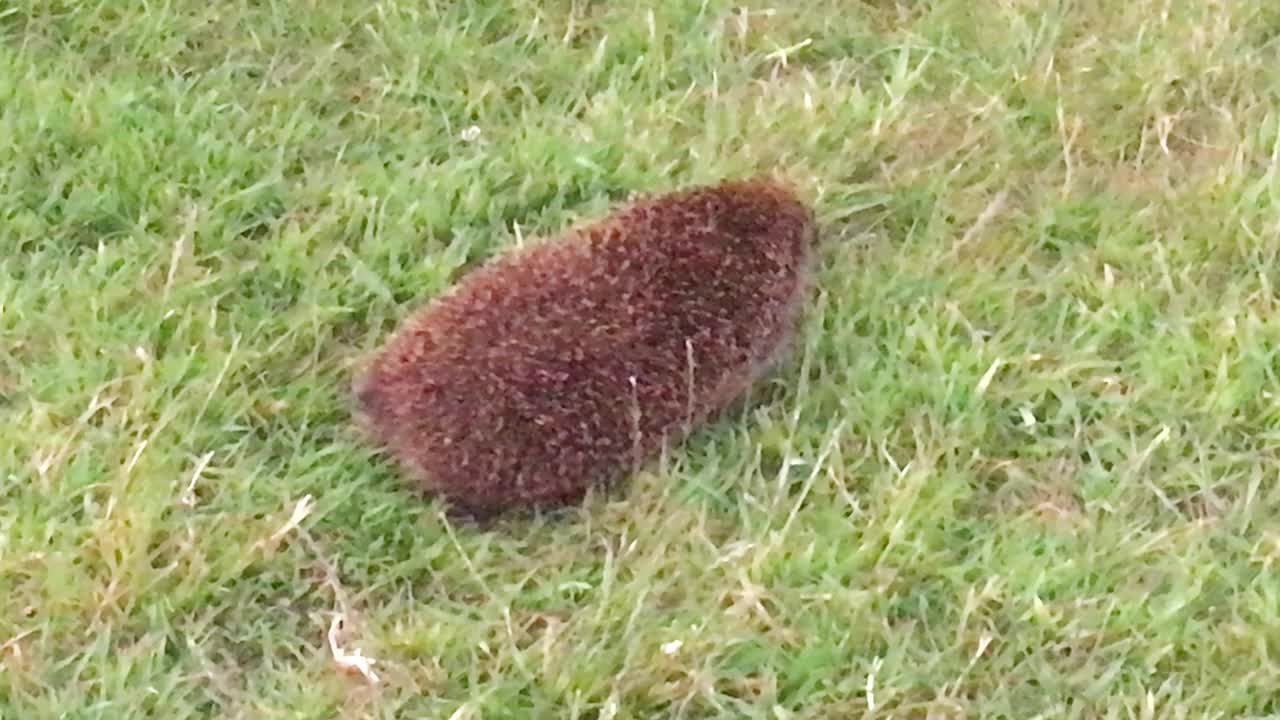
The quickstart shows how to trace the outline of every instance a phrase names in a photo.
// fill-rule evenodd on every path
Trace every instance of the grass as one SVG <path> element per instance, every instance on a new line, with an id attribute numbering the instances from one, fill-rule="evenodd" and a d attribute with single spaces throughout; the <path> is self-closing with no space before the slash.
<path id="1" fill-rule="evenodd" d="M 0 718 L 562 718 L 1259 718 L 1280 715 L 1280 383 L 1280 75 L 1280 11 L 1250 0 L 816 2 L 799 4 L 514 2 L 7 2 L 0 9 Z M 414 497 L 350 429 L 347 395 L 352 365 L 383 341 L 402 315 L 502 248 L 600 213 L 627 195 L 775 168 L 788 172 L 818 208 L 825 239 L 820 290 L 796 354 L 746 408 L 715 423 L 618 490 L 561 515 L 514 519 L 488 530 L 446 521 L 438 504 Z M 326 636 L 336 615 L 345 621 L 335 641 L 377 659 L 378 684 L 337 668 Z"/>

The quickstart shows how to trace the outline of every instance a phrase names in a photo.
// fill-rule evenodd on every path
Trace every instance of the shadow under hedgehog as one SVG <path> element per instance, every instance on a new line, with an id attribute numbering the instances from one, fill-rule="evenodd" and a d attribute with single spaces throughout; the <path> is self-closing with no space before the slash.
<path id="1" fill-rule="evenodd" d="M 728 406 L 773 365 L 794 332 L 808 291 L 816 234 L 813 212 L 785 185 L 764 177 L 693 188 L 640 199 L 604 218 L 488 262 L 407 320 L 355 381 L 358 423 L 376 444 L 390 450 L 408 474 L 427 490 L 474 517 L 485 518 L 510 510 L 561 505 L 581 499 L 591 486 L 611 482 Z"/>

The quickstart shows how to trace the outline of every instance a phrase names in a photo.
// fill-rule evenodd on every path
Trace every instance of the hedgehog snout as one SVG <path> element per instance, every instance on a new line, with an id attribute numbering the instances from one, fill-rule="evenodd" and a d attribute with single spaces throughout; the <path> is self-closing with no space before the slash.
<path id="1" fill-rule="evenodd" d="M 372 373 L 365 373 L 354 382 L 352 395 L 357 409 L 363 413 L 370 414 L 374 413 L 381 408 L 383 394 L 378 383 L 372 381 Z"/>

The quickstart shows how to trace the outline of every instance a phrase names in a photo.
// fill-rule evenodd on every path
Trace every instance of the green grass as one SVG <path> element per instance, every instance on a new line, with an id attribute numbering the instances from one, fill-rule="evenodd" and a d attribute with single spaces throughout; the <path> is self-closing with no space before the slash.
<path id="1" fill-rule="evenodd" d="M 719 2 L 145 2 L 10 0 L 0 13 L 0 718 L 972 718 L 1259 718 L 1280 715 L 1280 268 L 1280 11 L 1252 0 L 818 2 L 735 5 Z M 490 530 L 446 521 L 439 504 L 415 497 L 350 428 L 347 396 L 352 365 L 382 342 L 401 317 L 496 251 L 600 213 L 632 192 L 662 190 L 763 169 L 785 170 L 817 206 L 825 239 L 818 295 L 796 355 L 739 411 L 713 424 L 619 490 L 557 516 L 511 519 Z M 377 659 L 378 684 L 336 668 L 326 637 L 334 612 L 346 618 L 340 643 Z M 295 528 L 278 534 L 307 495 L 315 505 Z"/>

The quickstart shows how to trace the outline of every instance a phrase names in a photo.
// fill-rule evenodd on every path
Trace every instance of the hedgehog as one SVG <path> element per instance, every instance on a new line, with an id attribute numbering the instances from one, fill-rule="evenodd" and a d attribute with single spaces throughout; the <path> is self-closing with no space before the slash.
<path id="1" fill-rule="evenodd" d="M 640 197 L 605 217 L 495 258 L 464 275 L 457 284 L 409 316 L 357 374 L 353 390 L 357 423 L 370 441 L 391 454 L 408 477 L 429 495 L 443 498 L 452 511 L 484 519 L 515 509 L 549 509 L 580 501 L 592 487 L 610 485 L 733 404 L 778 363 L 796 330 L 809 286 L 816 234 L 813 211 L 784 183 L 762 176 Z"/>

